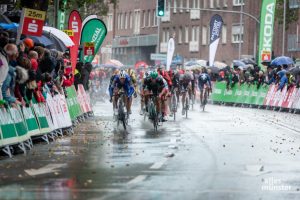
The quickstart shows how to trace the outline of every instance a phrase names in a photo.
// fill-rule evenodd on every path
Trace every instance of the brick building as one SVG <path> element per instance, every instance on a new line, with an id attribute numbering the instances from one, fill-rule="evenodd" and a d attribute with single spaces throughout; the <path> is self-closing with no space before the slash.
<path id="1" fill-rule="evenodd" d="M 112 58 L 118 59 L 125 64 L 132 65 L 141 59 L 152 64 L 154 63 L 150 59 L 150 54 L 157 52 L 157 40 L 159 39 L 159 49 L 161 53 L 166 53 L 167 49 L 167 43 L 171 34 L 176 32 L 176 44 L 175 55 L 179 55 L 184 57 L 185 61 L 192 59 L 203 59 L 208 60 L 209 46 L 209 23 L 211 18 L 214 14 L 218 14 L 222 16 L 224 23 L 221 38 L 216 56 L 216 60 L 225 62 L 230 65 L 232 59 L 239 59 L 239 44 L 241 39 L 241 57 L 252 57 L 256 58 L 258 49 L 259 23 L 252 18 L 245 15 L 242 18 L 242 25 L 240 25 L 240 14 L 221 12 L 223 10 L 240 12 L 242 8 L 244 12 L 250 14 L 259 20 L 261 3 L 261 0 L 166 0 L 166 12 L 164 17 L 159 21 L 156 16 L 156 0 L 120 0 L 115 12 L 111 5 L 108 16 L 104 18 L 108 28 L 108 35 L 101 49 L 102 55 L 102 61 Z M 285 51 L 285 55 L 300 58 L 299 26 L 300 20 L 299 21 L 290 25 L 286 33 Z M 274 56 L 282 55 L 282 26 L 275 22 L 273 44 Z M 290 0 L 289 5 L 295 9 L 299 9 L 300 5 L 299 0 Z M 197 8 L 211 9 L 215 9 L 215 12 L 209 11 L 197 10 Z M 159 33 L 159 38 L 157 34 L 158 24 L 160 28 Z"/>

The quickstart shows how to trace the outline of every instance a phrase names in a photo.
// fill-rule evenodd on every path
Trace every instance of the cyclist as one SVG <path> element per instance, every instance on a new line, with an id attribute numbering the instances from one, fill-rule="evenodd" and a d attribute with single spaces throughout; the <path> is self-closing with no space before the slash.
<path id="1" fill-rule="evenodd" d="M 200 98 L 201 106 L 203 106 L 203 90 L 205 89 L 209 89 L 207 90 L 212 91 L 211 81 L 210 77 L 207 72 L 207 69 L 204 67 L 203 67 L 200 74 L 198 78 L 198 85 L 200 92 Z M 209 87 L 204 87 L 207 86 Z"/>
<path id="2" fill-rule="evenodd" d="M 186 102 L 185 101 L 187 92 L 189 96 L 189 99 L 191 99 L 192 93 L 192 81 L 193 77 L 191 72 L 188 70 L 187 70 L 183 73 L 185 74 L 180 75 L 179 82 L 180 87 L 182 96 L 182 115 L 185 115 L 185 106 L 184 106 Z"/>
<path id="3" fill-rule="evenodd" d="M 138 85 L 135 71 L 131 68 L 130 67 L 127 71 L 127 74 L 130 76 L 131 82 L 133 86 L 135 91 L 134 92 L 134 97 L 137 98 L 138 89 L 137 86 Z"/>
<path id="4" fill-rule="evenodd" d="M 145 105 L 147 105 L 147 104 L 149 100 L 149 96 L 151 93 L 159 98 L 157 98 L 155 103 L 156 105 L 157 111 L 162 117 L 162 122 L 167 121 L 165 117 L 166 117 L 166 113 L 164 112 L 166 107 L 166 102 L 165 104 L 166 96 L 168 93 L 168 85 L 165 79 L 162 78 L 164 77 L 157 75 L 159 74 L 155 71 L 152 71 L 148 77 L 144 80 L 143 89 L 144 89 Z M 147 111 L 147 107 L 146 106 L 146 111 Z"/>
<path id="5" fill-rule="evenodd" d="M 115 78 L 119 75 L 120 71 L 117 69 L 115 70 L 114 70 L 113 74 L 110 79 L 109 87 L 110 101 L 111 102 L 112 102 L 113 92 L 113 83 Z"/>
<path id="6" fill-rule="evenodd" d="M 122 88 L 124 90 L 125 94 L 125 103 L 128 116 L 129 115 L 131 114 L 132 96 L 134 92 L 134 89 L 131 83 L 130 76 L 123 70 L 122 70 L 119 75 L 116 76 L 113 81 L 114 102 L 114 111 L 116 116 L 118 112 L 117 106 L 117 102 L 119 97 L 119 92 Z"/>
<path id="7" fill-rule="evenodd" d="M 167 82 L 168 86 L 168 88 L 170 88 L 171 90 L 172 86 L 172 80 L 170 76 L 169 71 L 167 71 L 163 69 L 163 65 L 161 65 L 157 70 L 158 74 L 163 77 L 166 82 Z M 166 104 L 167 102 L 166 108 L 167 110 L 167 105 L 169 105 L 169 109 L 171 110 L 171 103 L 170 99 L 171 95 L 170 90 L 166 96 Z M 163 112 L 167 114 L 169 112 L 166 110 Z"/>
<path id="8" fill-rule="evenodd" d="M 144 107 L 145 105 L 144 89 L 144 84 L 146 79 L 149 78 L 150 73 L 149 71 L 145 71 L 144 75 L 143 73 L 143 78 L 141 80 L 140 94 L 141 98 L 141 108 L 140 115 L 143 115 L 145 111 Z"/>

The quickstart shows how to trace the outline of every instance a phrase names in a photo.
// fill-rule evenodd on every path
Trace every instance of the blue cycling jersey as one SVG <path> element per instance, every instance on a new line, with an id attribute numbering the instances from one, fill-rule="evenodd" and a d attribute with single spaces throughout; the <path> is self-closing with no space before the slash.
<path id="1" fill-rule="evenodd" d="M 207 73 L 203 73 L 199 75 L 198 80 L 198 86 L 202 88 L 204 85 L 208 83 L 210 88 L 211 86 L 211 81 L 210 77 Z"/>

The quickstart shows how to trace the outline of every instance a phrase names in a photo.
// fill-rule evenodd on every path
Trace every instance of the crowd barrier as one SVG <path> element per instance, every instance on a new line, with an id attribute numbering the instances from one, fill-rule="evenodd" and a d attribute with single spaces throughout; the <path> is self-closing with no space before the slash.
<path id="1" fill-rule="evenodd" d="M 91 109 L 89 94 L 85 92 L 83 85 L 78 85 L 78 91 L 76 91 L 74 86 L 66 88 L 66 94 L 57 94 L 53 96 L 48 93 L 46 96 L 46 103 L 32 103 L 32 105 L 28 107 L 8 108 L 0 108 L 0 148 L 11 158 L 13 153 L 12 151 L 15 146 L 21 149 L 26 155 L 26 150 L 33 148 L 32 138 L 40 137 L 49 144 L 49 139 L 53 140 L 59 135 L 63 136 L 63 131 L 67 131 L 67 133 L 73 133 L 73 126 L 84 120 L 88 116 L 92 116 L 92 107 Z"/>
<path id="2" fill-rule="evenodd" d="M 282 90 L 279 90 L 277 85 L 273 84 L 274 85 L 263 85 L 258 88 L 257 89 L 257 85 L 252 85 L 244 84 L 240 85 L 236 84 L 233 88 L 229 89 L 226 88 L 226 82 L 216 82 L 214 86 L 213 91 L 211 98 L 214 103 L 228 103 L 244 105 L 255 106 L 262 108 L 273 108 L 274 110 L 278 109 L 279 111 L 283 110 L 287 110 L 295 113 L 300 110 L 300 89 L 293 86 L 289 87 L 285 86 Z"/>

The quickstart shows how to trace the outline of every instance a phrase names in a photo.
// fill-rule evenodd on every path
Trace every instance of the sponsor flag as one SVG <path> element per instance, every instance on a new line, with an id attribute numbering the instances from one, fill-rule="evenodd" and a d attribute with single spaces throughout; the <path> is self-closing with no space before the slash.
<path id="1" fill-rule="evenodd" d="M 172 62 L 173 56 L 175 49 L 175 43 L 173 38 L 170 38 L 168 43 L 167 58 L 166 69 L 167 71 L 171 69 L 170 68 Z"/>
<path id="2" fill-rule="evenodd" d="M 83 46 L 83 44 L 87 42 L 91 42 L 94 43 L 94 55 L 85 55 L 84 57 L 84 53 L 82 50 L 81 55 L 81 60 L 84 62 L 92 62 L 95 56 L 98 52 L 100 48 L 100 47 L 104 40 L 107 34 L 107 30 L 106 26 L 102 20 L 96 18 L 92 18 L 85 23 L 82 29 L 81 37 L 80 41 L 80 45 Z"/>
<path id="3" fill-rule="evenodd" d="M 209 55 L 209 66 L 213 66 L 218 45 L 220 39 L 223 22 L 222 18 L 220 15 L 216 14 L 211 18 L 210 25 L 210 38 Z"/>
<path id="4" fill-rule="evenodd" d="M 259 48 L 258 55 L 259 53 L 258 63 L 261 67 L 263 61 L 271 61 L 272 44 L 273 36 L 274 19 L 275 17 L 276 0 L 264 0 L 262 1 L 261 14 L 260 26 L 259 41 Z M 271 60 L 266 60 L 266 59 L 270 59 Z"/>

